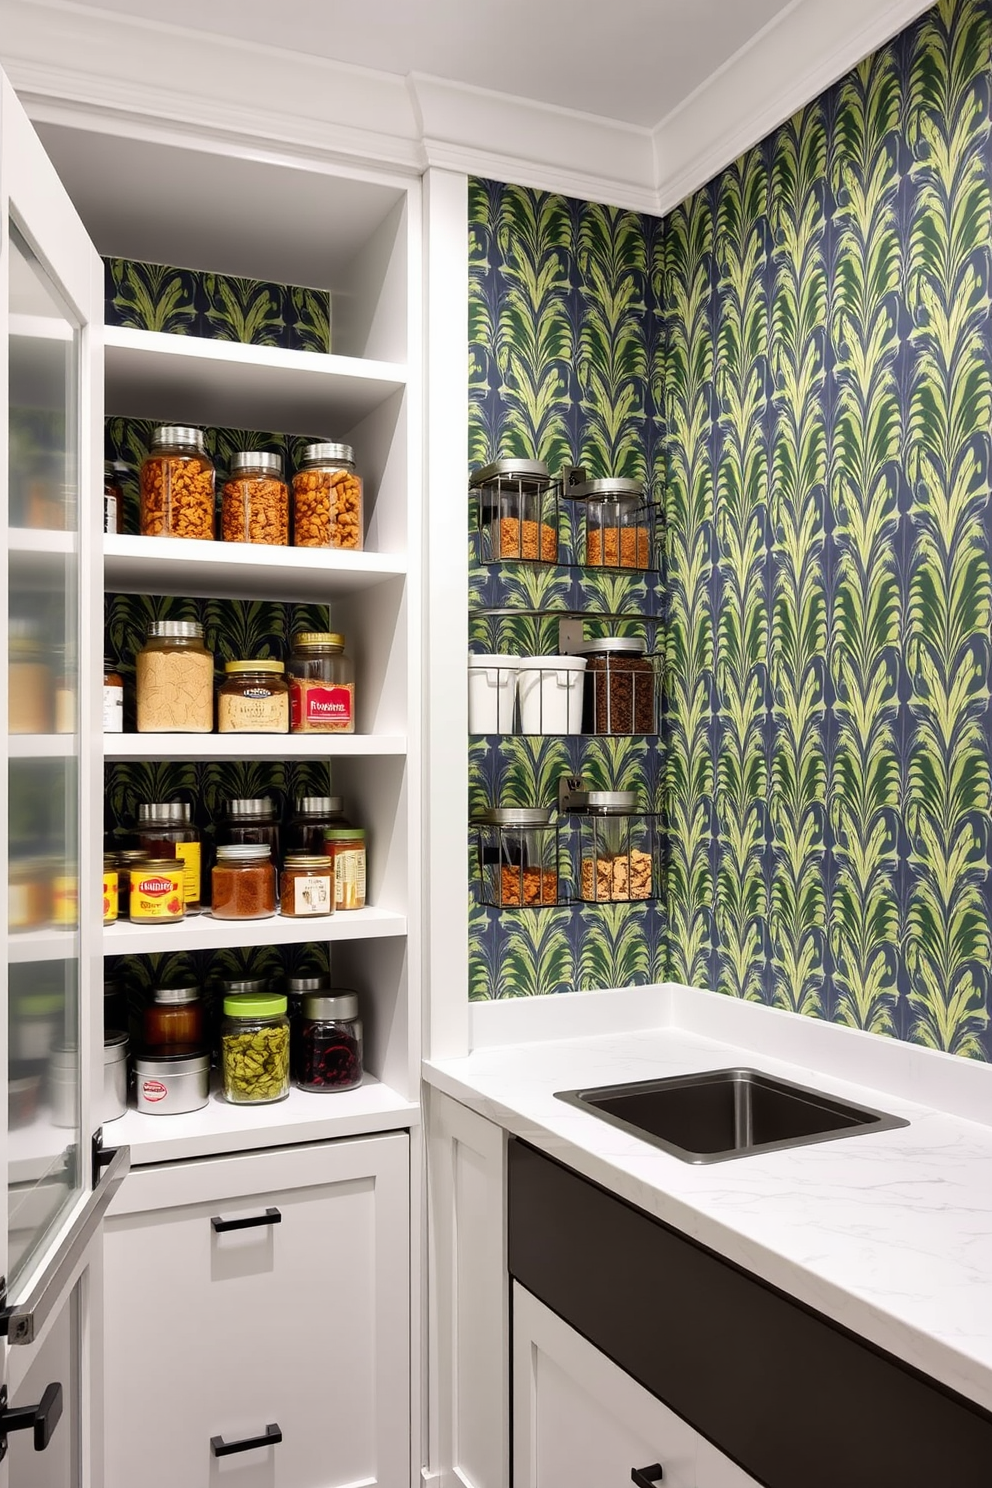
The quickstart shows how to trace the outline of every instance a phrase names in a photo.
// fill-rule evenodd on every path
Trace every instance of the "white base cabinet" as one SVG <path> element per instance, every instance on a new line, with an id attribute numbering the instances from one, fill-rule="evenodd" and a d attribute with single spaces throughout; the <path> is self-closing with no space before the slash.
<path id="1" fill-rule="evenodd" d="M 409 1141 L 405 1132 L 139 1169 L 128 1177 L 109 1215 L 105 1236 L 105 1376 L 106 1488 L 213 1488 L 345 1488 L 345 1484 L 403 1488 L 410 1478 L 409 1315 Z M 281 1441 L 219 1456 L 214 1447 L 259 1438 L 275 1426 Z"/>

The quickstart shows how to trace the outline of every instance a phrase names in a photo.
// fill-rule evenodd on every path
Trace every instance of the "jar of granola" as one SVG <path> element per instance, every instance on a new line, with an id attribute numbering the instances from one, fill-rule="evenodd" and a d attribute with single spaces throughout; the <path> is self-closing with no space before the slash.
<path id="1" fill-rule="evenodd" d="M 224 541 L 276 545 L 289 545 L 289 492 L 283 476 L 283 464 L 281 454 L 261 451 L 240 451 L 233 455 L 228 479 L 223 486 L 221 510 L 222 536 Z"/>
<path id="2" fill-rule="evenodd" d="M 151 449 L 142 464 L 140 475 L 140 528 L 142 535 L 190 538 L 212 540 L 215 535 L 215 474 L 213 464 L 206 452 L 202 430 L 189 426 L 161 426 L 154 431 Z"/>
<path id="3" fill-rule="evenodd" d="M 351 662 L 344 654 L 344 637 L 336 633 L 305 632 L 295 635 L 289 667 L 291 677 L 290 690 L 291 732 L 296 733 L 315 732 L 351 733 L 355 731 L 354 696 L 354 670 Z"/>
<path id="4" fill-rule="evenodd" d="M 293 480 L 294 506 L 294 544 L 300 546 L 361 550 L 363 546 L 363 484 L 354 467 L 354 451 L 350 445 L 322 442 L 306 446 L 300 467 Z"/>

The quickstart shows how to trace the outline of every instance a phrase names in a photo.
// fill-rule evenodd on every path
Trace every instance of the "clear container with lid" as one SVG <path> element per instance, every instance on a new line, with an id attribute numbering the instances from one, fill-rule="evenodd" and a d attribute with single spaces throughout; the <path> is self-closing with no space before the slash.
<path id="1" fill-rule="evenodd" d="M 276 909 L 276 871 L 267 844 L 242 844 L 217 847 L 217 860 L 212 871 L 212 913 L 215 918 L 230 920 L 252 920 L 274 916 Z"/>
<path id="2" fill-rule="evenodd" d="M 366 902 L 367 870 L 367 855 L 366 834 L 364 829 L 354 828 L 333 827 L 325 830 L 324 852 L 333 862 L 335 881 L 335 907 L 338 912 L 365 908 Z"/>
<path id="3" fill-rule="evenodd" d="M 331 1092 L 351 1089 L 361 1084 L 363 1073 L 363 1035 L 357 996 L 354 992 L 310 992 L 303 997 L 299 1035 L 299 1055 L 296 1082 L 301 1090 L 316 1092 Z"/>
<path id="4" fill-rule="evenodd" d="M 124 682 L 113 661 L 104 660 L 103 707 L 103 733 L 123 733 Z"/>
<path id="5" fill-rule="evenodd" d="M 187 802 L 174 801 L 159 803 L 143 803 L 138 805 L 138 838 L 141 849 L 154 858 L 173 856 L 182 864 L 184 897 L 187 912 L 198 911 L 201 906 L 202 882 L 202 853 L 200 831 L 191 824 L 191 807 Z"/>
<path id="6" fill-rule="evenodd" d="M 143 1017 L 143 1038 L 146 1049 L 164 1050 L 172 1046 L 204 1046 L 206 1042 L 206 1019 L 205 1008 L 199 985 L 191 984 L 155 988 L 152 994 L 152 1001 L 145 1006 Z"/>
<path id="7" fill-rule="evenodd" d="M 221 1057 L 225 1098 L 236 1104 L 272 1103 L 287 1098 L 290 1087 L 290 1036 L 286 997 L 277 993 L 258 996 L 231 996 L 224 999 L 221 1032 Z"/>
<path id="8" fill-rule="evenodd" d="M 224 541 L 286 546 L 289 542 L 289 490 L 284 478 L 282 456 L 276 453 L 250 450 L 235 453 L 232 457 L 229 476 L 222 489 L 221 514 L 222 537 Z"/>
<path id="9" fill-rule="evenodd" d="M 121 534 L 124 530 L 124 499 L 122 478 L 128 474 L 128 466 L 119 461 L 109 462 L 105 463 L 104 488 L 104 533 Z"/>
<path id="10" fill-rule="evenodd" d="M 291 729 L 292 733 L 351 733 L 355 731 L 355 689 L 353 664 L 344 653 L 345 638 L 338 633 L 303 632 L 293 636 L 291 657 L 289 661 Z"/>
<path id="11" fill-rule="evenodd" d="M 8 623 L 8 733 L 13 734 L 51 734 L 54 726 L 55 679 L 40 625 L 30 619 L 12 616 Z"/>
<path id="12" fill-rule="evenodd" d="M 212 733 L 214 717 L 214 657 L 203 645 L 203 625 L 189 621 L 161 620 L 150 622 L 146 644 L 137 655 L 136 683 L 137 731 L 145 733 L 167 732 Z"/>
<path id="13" fill-rule="evenodd" d="M 361 550 L 363 546 L 363 480 L 355 473 L 354 452 L 350 444 L 319 442 L 306 447 L 298 470 L 293 479 L 294 507 L 294 543 L 298 546 Z"/>
<path id="14" fill-rule="evenodd" d="M 610 735 L 654 734 L 657 730 L 655 666 L 646 655 L 646 644 L 643 639 L 632 637 L 613 637 L 586 641 L 580 650 L 586 658 L 586 674 L 583 731 L 591 734 Z"/>
<path id="15" fill-rule="evenodd" d="M 324 853 L 324 831 L 330 827 L 351 825 L 344 813 L 343 796 L 310 796 L 296 799 L 294 813 L 289 823 L 287 839 L 287 850 L 294 853 L 315 854 Z"/>
<path id="16" fill-rule="evenodd" d="M 287 855 L 280 876 L 280 908 L 282 916 L 295 917 L 315 917 L 333 914 L 335 910 L 335 882 L 333 864 L 325 854 L 315 855 Z"/>
<path id="17" fill-rule="evenodd" d="M 566 491 L 567 496 L 576 502 L 584 526 L 584 559 L 586 566 L 646 570 L 652 566 L 651 510 L 647 503 L 642 482 L 623 478 L 605 478 L 586 481 Z"/>
<path id="18" fill-rule="evenodd" d="M 255 798 L 233 798 L 225 803 L 224 815 L 217 829 L 217 848 L 232 845 L 265 845 L 269 848 L 272 862 L 277 865 L 280 861 L 280 830 L 274 801 L 268 797 Z"/>
<path id="19" fill-rule="evenodd" d="M 567 810 L 576 817 L 578 825 L 579 889 L 581 901 L 594 903 L 648 900 L 658 897 L 657 866 L 659 859 L 655 817 L 638 811 L 636 791 L 579 791 L 567 798 Z"/>
<path id="20" fill-rule="evenodd" d="M 142 463 L 140 474 L 140 530 L 142 535 L 212 540 L 215 535 L 215 474 L 213 462 L 206 453 L 202 430 L 191 426 L 168 425 L 155 428 L 150 451 Z"/>
<path id="21" fill-rule="evenodd" d="M 473 820 L 477 835 L 479 875 L 482 902 L 497 907 L 537 907 L 557 904 L 559 900 L 558 853 L 558 828 L 551 824 L 551 810 L 543 808 L 493 808 L 478 814 Z"/>
<path id="22" fill-rule="evenodd" d="M 285 677 L 285 664 L 280 660 L 263 659 L 256 661 L 230 661 L 225 664 L 225 677 L 218 690 L 217 703 L 218 733 L 287 733 L 289 729 L 289 685 Z"/>
<path id="23" fill-rule="evenodd" d="M 474 472 L 470 479 L 470 487 L 477 495 L 482 561 L 522 560 L 554 564 L 558 562 L 558 522 L 557 489 L 544 462 L 518 459 L 500 459 Z"/>

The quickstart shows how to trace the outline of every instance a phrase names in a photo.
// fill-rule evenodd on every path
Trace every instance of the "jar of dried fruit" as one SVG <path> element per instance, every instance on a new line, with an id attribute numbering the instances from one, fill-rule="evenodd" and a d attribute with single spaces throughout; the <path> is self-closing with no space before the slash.
<path id="1" fill-rule="evenodd" d="M 310 993 L 303 998 L 299 1043 L 300 1049 L 297 1082 L 300 1089 L 315 1092 L 332 1092 L 355 1088 L 363 1082 L 363 1032 L 356 993 L 337 991 L 333 993 Z"/>
<path id="2" fill-rule="evenodd" d="M 222 536 L 224 541 L 276 545 L 289 545 L 289 491 L 283 476 L 283 462 L 280 454 L 260 451 L 239 451 L 232 456 L 229 478 L 223 486 L 221 509 Z"/>
<path id="3" fill-rule="evenodd" d="M 291 732 L 353 733 L 355 729 L 354 695 L 355 691 L 353 665 L 344 652 L 344 637 L 336 633 L 304 632 L 293 637 L 289 669 L 291 678 L 290 689 Z"/>
<path id="4" fill-rule="evenodd" d="M 643 485 L 638 481 L 619 478 L 606 478 L 587 481 L 568 490 L 567 497 L 576 501 L 585 529 L 585 565 L 592 567 L 607 567 L 629 569 L 648 569 L 651 565 L 650 511 L 646 504 Z"/>
<path id="5" fill-rule="evenodd" d="M 203 626 L 196 622 L 166 620 L 150 622 L 148 638 L 136 661 L 136 690 L 137 732 L 211 733 L 213 729 L 213 691 L 214 669 L 213 656 L 203 645 Z"/>
<path id="6" fill-rule="evenodd" d="M 477 493 L 479 530 L 482 538 L 482 561 L 524 560 L 554 564 L 558 559 L 558 513 L 555 487 L 544 462 L 502 458 L 474 472 L 470 479 L 470 488 Z"/>
<path id="7" fill-rule="evenodd" d="M 350 445 L 322 442 L 306 446 L 299 469 L 293 479 L 294 509 L 294 544 L 300 546 L 361 550 L 363 546 L 363 484 L 354 467 L 354 451 Z"/>
<path id="8" fill-rule="evenodd" d="M 551 825 L 551 810 L 543 808 L 493 808 L 482 812 L 472 819 L 478 834 L 478 854 L 481 894 L 484 903 L 499 907 L 557 905 L 559 896 L 558 873 L 558 834 L 556 826 Z"/>
<path id="9" fill-rule="evenodd" d="M 140 528 L 142 535 L 203 539 L 212 540 L 215 535 L 215 473 L 213 464 L 205 450 L 203 432 L 193 426 L 161 426 L 153 432 L 151 449 L 142 464 L 140 475 Z"/>
<path id="10" fill-rule="evenodd" d="M 269 994 L 260 996 L 228 996 L 224 998 L 221 1032 L 221 1052 L 225 1098 L 235 1104 L 271 1103 L 287 1098 L 290 1089 L 289 1052 L 290 1040 L 285 995 Z"/>

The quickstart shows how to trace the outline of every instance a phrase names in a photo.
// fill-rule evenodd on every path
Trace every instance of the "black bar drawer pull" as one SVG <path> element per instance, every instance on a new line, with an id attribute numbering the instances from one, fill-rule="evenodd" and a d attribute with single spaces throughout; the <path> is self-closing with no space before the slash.
<path id="1" fill-rule="evenodd" d="M 211 1450 L 215 1458 L 275 1445 L 283 1441 L 283 1435 L 278 1425 L 274 1423 L 268 1425 L 263 1435 L 232 1442 L 225 1442 L 222 1436 L 215 1436 L 210 1439 Z"/>
<path id="2" fill-rule="evenodd" d="M 211 1217 L 211 1224 L 215 1232 L 220 1233 L 235 1230 L 252 1228 L 281 1223 L 282 1216 L 278 1208 L 268 1207 L 264 1214 L 252 1216 L 240 1219 L 226 1220 L 219 1216 Z"/>
<path id="3" fill-rule="evenodd" d="M 640 1469 L 631 1469 L 631 1481 L 640 1488 L 653 1488 L 662 1481 L 664 1476 L 663 1468 L 660 1464 L 656 1463 Z"/>

